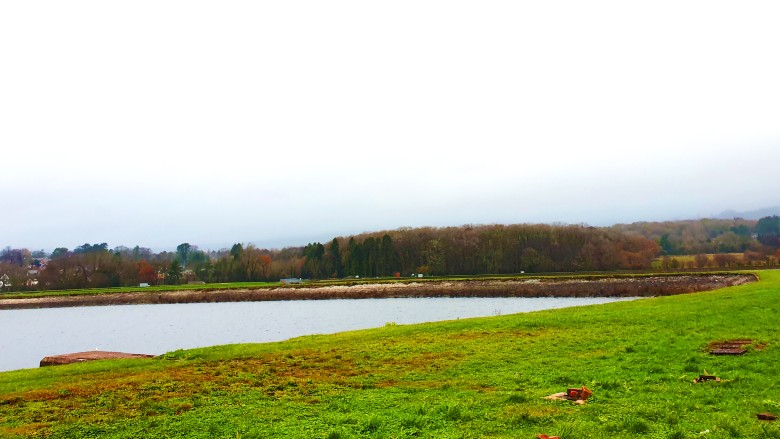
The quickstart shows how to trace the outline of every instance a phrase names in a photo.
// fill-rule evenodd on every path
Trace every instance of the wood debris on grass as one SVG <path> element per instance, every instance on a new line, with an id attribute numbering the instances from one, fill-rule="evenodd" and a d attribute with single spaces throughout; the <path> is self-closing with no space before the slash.
<path id="1" fill-rule="evenodd" d="M 716 341 L 709 343 L 709 353 L 713 355 L 741 355 L 747 352 L 746 346 L 750 345 L 754 341 L 750 339 L 734 339 L 736 340 Z"/>
<path id="2" fill-rule="evenodd" d="M 587 399 L 592 395 L 592 391 L 585 386 L 580 387 L 582 388 L 568 388 L 566 392 L 561 392 L 546 396 L 545 399 L 552 400 L 564 400 L 573 402 L 573 403 L 582 405 L 585 404 Z"/>
<path id="3" fill-rule="evenodd" d="M 693 380 L 693 383 L 698 383 L 708 381 L 722 382 L 720 378 L 713 375 L 700 375 L 699 377 Z"/>
<path id="4" fill-rule="evenodd" d="M 702 382 L 709 381 L 721 382 L 721 378 L 709 373 L 708 373 L 705 369 L 703 374 L 702 374 L 697 378 L 693 380 L 693 383 L 698 383 Z"/>

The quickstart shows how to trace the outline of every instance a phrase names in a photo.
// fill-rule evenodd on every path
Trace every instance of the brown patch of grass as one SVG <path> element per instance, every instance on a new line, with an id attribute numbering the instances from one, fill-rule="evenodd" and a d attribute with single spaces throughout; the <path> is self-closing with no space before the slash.
<path id="1" fill-rule="evenodd" d="M 180 415 L 193 409 L 196 395 L 222 391 L 237 393 L 255 390 L 270 398 L 292 398 L 310 405 L 320 401 L 312 392 L 331 392 L 334 388 L 401 387 L 435 389 L 443 385 L 442 381 L 426 379 L 425 374 L 411 379 L 387 380 L 376 383 L 370 377 L 408 372 L 432 373 L 457 363 L 465 354 L 449 350 L 436 352 L 402 351 L 389 357 L 361 356 L 361 350 L 317 350 L 313 349 L 264 354 L 253 358 L 174 364 L 151 370 L 89 374 L 89 379 L 69 381 L 46 389 L 39 389 L 4 395 L 0 405 L 40 404 L 42 409 L 36 411 L 39 415 L 32 419 L 9 407 L 7 420 L 25 424 L 12 431 L 6 428 L 7 435 L 48 435 L 52 425 L 63 422 L 63 416 L 78 417 L 83 422 L 93 424 L 109 423 L 115 420 L 160 415 Z M 479 391 L 492 390 L 477 385 Z M 477 338 L 488 334 L 476 333 Z"/>
<path id="2" fill-rule="evenodd" d="M 85 423 L 100 424 L 122 419 L 161 415 L 180 415 L 194 409 L 197 394 L 206 395 L 213 392 L 243 393 L 251 390 L 273 399 L 291 398 L 306 404 L 316 404 L 320 399 L 314 394 L 332 392 L 339 388 L 398 387 L 421 389 L 436 389 L 453 386 L 480 392 L 495 392 L 493 386 L 432 379 L 439 371 L 458 365 L 468 353 L 455 347 L 481 342 L 482 337 L 495 337 L 495 332 L 477 331 L 458 333 L 451 341 L 452 345 L 436 351 L 423 351 L 428 344 L 424 338 L 407 339 L 380 356 L 362 348 L 316 350 L 311 349 L 261 354 L 255 357 L 226 360 L 165 364 L 165 360 L 159 360 L 163 367 L 147 370 L 90 374 L 88 380 L 71 381 L 45 389 L 32 390 L 4 396 L 0 406 L 30 403 L 43 405 L 35 419 L 21 419 L 21 411 L 13 421 L 24 423 L 31 434 L 46 435 L 52 424 L 63 422 L 63 416 L 78 417 Z M 410 345 L 418 348 L 408 350 Z"/>
<path id="3" fill-rule="evenodd" d="M 481 384 L 475 384 L 473 385 L 469 385 L 465 387 L 467 389 L 476 391 L 480 393 L 493 393 L 499 390 L 497 387 L 489 385 Z"/>
<path id="4" fill-rule="evenodd" d="M 423 371 L 433 369 L 440 370 L 441 368 L 450 367 L 465 356 L 464 354 L 451 351 L 446 351 L 442 352 L 432 352 L 424 353 L 412 356 L 398 357 L 382 360 L 382 366 L 395 370 L 402 369 L 408 371 Z"/>
<path id="5" fill-rule="evenodd" d="M 452 334 L 448 337 L 450 338 L 462 340 L 471 340 L 483 338 L 495 333 L 496 332 L 482 331 L 473 331 L 466 330 Z"/>
<path id="6" fill-rule="evenodd" d="M 604 349 L 595 349 L 597 350 L 588 351 L 574 352 L 569 354 L 569 359 L 589 359 L 606 355 L 611 351 Z"/>
<path id="7" fill-rule="evenodd" d="M 527 405 L 518 406 L 516 405 L 505 407 L 504 412 L 508 414 L 517 414 L 521 413 L 536 417 L 542 417 L 553 416 L 562 412 L 560 406 L 552 405 L 531 406 Z"/>
<path id="8" fill-rule="evenodd" d="M 48 423 L 41 423 L 37 422 L 35 423 L 30 423 L 17 427 L 10 428 L 6 427 L 0 427 L 0 437 L 13 436 L 11 435 L 23 436 L 27 436 L 29 437 L 36 436 L 48 429 L 51 425 Z"/>
<path id="9" fill-rule="evenodd" d="M 179 415 L 184 413 L 192 409 L 193 405 L 190 403 L 182 403 L 181 405 L 180 403 L 176 409 L 176 415 Z"/>
<path id="10" fill-rule="evenodd" d="M 0 400 L 0 406 L 7 405 L 17 405 L 25 401 L 23 398 L 17 395 L 18 396 L 10 396 L 7 398 Z"/>

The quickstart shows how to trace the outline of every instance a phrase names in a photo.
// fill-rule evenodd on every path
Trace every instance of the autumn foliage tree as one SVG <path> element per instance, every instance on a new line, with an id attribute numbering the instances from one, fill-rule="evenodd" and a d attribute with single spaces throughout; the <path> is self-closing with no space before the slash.
<path id="1" fill-rule="evenodd" d="M 272 263 L 272 259 L 270 255 L 264 254 L 260 256 L 260 260 L 262 271 L 262 275 L 264 279 L 267 279 L 270 273 Z"/>
<path id="2" fill-rule="evenodd" d="M 155 284 L 157 280 L 157 272 L 151 264 L 144 260 L 137 262 L 137 270 L 139 283 Z"/>

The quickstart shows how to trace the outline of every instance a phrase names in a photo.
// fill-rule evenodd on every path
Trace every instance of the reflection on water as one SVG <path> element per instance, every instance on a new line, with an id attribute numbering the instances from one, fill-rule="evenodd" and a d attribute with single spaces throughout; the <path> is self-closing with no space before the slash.
<path id="1" fill-rule="evenodd" d="M 387 322 L 406 324 L 505 314 L 610 302 L 631 299 L 601 298 L 395 298 L 387 299 L 214 303 L 155 305 L 133 305 L 0 311 L 0 371 L 36 367 L 44 356 L 93 350 L 117 351 L 135 353 L 159 354 L 178 349 L 237 343 L 278 341 L 302 335 L 330 333 L 383 326 Z"/>

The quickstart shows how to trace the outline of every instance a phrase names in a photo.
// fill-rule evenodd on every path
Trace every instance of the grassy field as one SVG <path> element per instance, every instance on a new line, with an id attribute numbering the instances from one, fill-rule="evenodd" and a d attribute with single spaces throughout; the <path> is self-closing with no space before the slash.
<path id="1" fill-rule="evenodd" d="M 780 425 L 755 418 L 760 411 L 780 414 L 780 355 L 777 317 L 780 306 L 780 271 L 761 271 L 761 282 L 709 292 L 524 314 L 407 326 L 388 323 L 384 328 L 331 335 L 303 337 L 280 343 L 226 346 L 174 352 L 153 360 L 110 361 L 0 373 L 0 437 L 115 438 L 155 437 L 238 438 L 292 437 L 297 438 L 532 438 L 539 433 L 573 438 L 780 438 Z M 713 356 L 707 353 L 709 342 L 741 338 L 753 340 L 744 356 Z M 544 400 L 544 396 L 584 384 L 595 392 L 586 405 Z M 705 371 L 722 378 L 722 382 L 691 383 Z"/>

